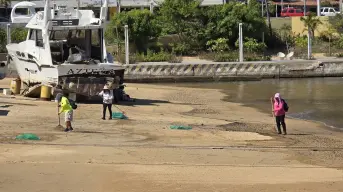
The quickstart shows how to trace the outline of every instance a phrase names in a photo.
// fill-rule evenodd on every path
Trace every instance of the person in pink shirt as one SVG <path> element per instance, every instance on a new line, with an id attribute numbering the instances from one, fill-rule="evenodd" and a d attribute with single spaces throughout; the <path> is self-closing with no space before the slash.
<path id="1" fill-rule="evenodd" d="M 281 124 L 283 129 L 283 134 L 285 135 L 287 134 L 286 127 L 285 119 L 285 115 L 288 110 L 288 106 L 284 99 L 282 99 L 279 93 L 276 93 L 274 97 L 273 99 L 272 97 L 273 107 L 273 112 L 275 116 L 277 128 L 278 134 L 281 134 Z"/>

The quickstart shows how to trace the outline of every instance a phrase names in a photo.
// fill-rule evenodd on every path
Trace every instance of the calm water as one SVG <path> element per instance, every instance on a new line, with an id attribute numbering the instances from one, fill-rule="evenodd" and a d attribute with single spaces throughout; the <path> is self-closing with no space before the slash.
<path id="1" fill-rule="evenodd" d="M 252 82 L 236 82 L 210 83 L 174 84 L 178 86 L 220 89 L 227 94 L 227 101 L 240 103 L 260 109 L 261 111 L 271 113 L 270 97 L 274 95 L 278 91 L 287 102 L 290 108 L 289 111 L 289 116 L 303 119 L 319 121 L 324 123 L 329 126 L 343 129 L 343 78 L 310 78 L 308 79 L 293 79 L 267 80 Z"/>

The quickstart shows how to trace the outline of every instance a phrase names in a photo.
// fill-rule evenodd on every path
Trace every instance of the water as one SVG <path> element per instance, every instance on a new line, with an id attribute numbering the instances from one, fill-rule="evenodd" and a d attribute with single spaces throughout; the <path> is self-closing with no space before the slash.
<path id="1" fill-rule="evenodd" d="M 271 113 L 271 107 L 270 98 L 278 91 L 285 100 L 286 100 L 289 106 L 289 116 L 302 119 L 319 121 L 331 127 L 339 128 L 343 128 L 343 78 L 310 78 L 306 79 L 276 79 L 248 82 L 231 82 L 207 83 L 177 84 L 177 86 L 220 89 L 228 96 L 224 99 L 231 102 L 243 103 L 245 105 L 254 107 L 266 113 Z"/>

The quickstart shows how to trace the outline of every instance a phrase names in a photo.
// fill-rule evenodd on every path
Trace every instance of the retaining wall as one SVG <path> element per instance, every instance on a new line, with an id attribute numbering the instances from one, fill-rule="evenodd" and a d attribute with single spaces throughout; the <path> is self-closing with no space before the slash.
<path id="1" fill-rule="evenodd" d="M 319 61 L 288 61 L 266 62 L 254 62 L 232 63 L 215 63 L 191 64 L 147 63 L 126 65 L 125 78 L 127 82 L 136 82 L 179 81 L 205 81 L 228 80 L 256 80 L 264 78 L 288 78 L 311 77 L 326 77 L 343 76 L 343 60 L 323 60 Z"/>

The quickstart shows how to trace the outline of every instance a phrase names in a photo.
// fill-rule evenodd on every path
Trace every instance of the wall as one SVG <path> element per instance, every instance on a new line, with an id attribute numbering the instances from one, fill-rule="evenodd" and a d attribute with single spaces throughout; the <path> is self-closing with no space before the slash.
<path id="1" fill-rule="evenodd" d="M 300 19 L 302 17 L 292 17 L 291 23 L 292 29 L 292 31 L 296 34 L 300 34 L 307 35 L 307 31 L 305 31 L 305 27 L 303 23 Z M 318 17 L 322 23 L 315 32 L 314 36 L 320 36 L 320 34 L 324 31 L 328 29 L 328 26 L 330 26 L 329 22 L 329 18 L 331 17 L 325 16 Z"/>
<path id="2" fill-rule="evenodd" d="M 166 63 L 160 64 L 147 63 L 143 64 L 131 64 L 126 66 L 125 76 L 126 82 L 147 82 L 170 81 L 206 81 L 229 80 L 255 80 L 265 78 L 285 78 L 314 77 L 337 76 L 343 76 L 343 60 L 331 60 L 329 61 L 290 61 L 268 62 L 255 62 L 233 63 L 219 63 L 197 64 L 170 64 Z"/>

